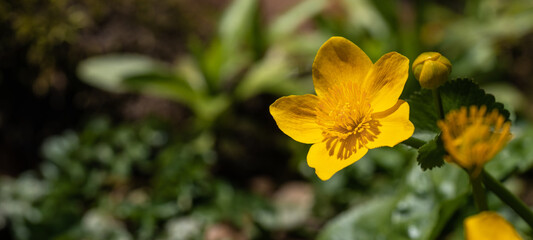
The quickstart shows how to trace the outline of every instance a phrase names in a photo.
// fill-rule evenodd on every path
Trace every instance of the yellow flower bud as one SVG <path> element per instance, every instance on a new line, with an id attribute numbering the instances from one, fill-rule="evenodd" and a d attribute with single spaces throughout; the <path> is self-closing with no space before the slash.
<path id="1" fill-rule="evenodd" d="M 415 77 L 423 88 L 434 89 L 440 86 L 447 81 L 449 75 L 451 71 L 452 65 L 448 59 L 437 52 L 424 52 L 417 57 L 412 66 Z"/>

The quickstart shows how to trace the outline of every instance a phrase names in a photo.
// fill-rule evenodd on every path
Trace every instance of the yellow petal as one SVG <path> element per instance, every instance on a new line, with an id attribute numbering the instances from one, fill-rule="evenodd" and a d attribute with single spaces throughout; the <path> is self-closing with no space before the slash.
<path id="1" fill-rule="evenodd" d="M 396 52 L 391 52 L 381 57 L 373 66 L 367 76 L 363 84 L 363 91 L 368 93 L 371 101 L 371 105 L 375 112 L 379 112 L 384 111 L 394 106 L 399 98 L 402 92 L 408 76 L 409 60 L 404 56 Z"/>
<path id="2" fill-rule="evenodd" d="M 362 158 L 366 154 L 369 149 L 362 148 L 357 151 L 347 158 L 337 158 L 338 154 L 341 144 L 337 144 L 333 153 L 327 149 L 326 142 L 321 142 L 313 145 L 310 149 L 307 156 L 307 162 L 310 167 L 315 169 L 315 171 L 319 178 L 324 181 L 329 179 L 337 172 Z"/>
<path id="3" fill-rule="evenodd" d="M 270 112 L 280 129 L 286 134 L 295 140 L 304 143 L 314 143 L 322 141 L 322 131 L 316 122 L 316 111 L 315 109 L 318 102 L 318 96 L 309 94 L 307 95 L 297 96 L 293 95 L 280 98 L 273 103 L 270 107 Z"/>
<path id="4" fill-rule="evenodd" d="M 450 69 L 445 65 L 441 63 L 432 61 L 428 61 L 423 64 L 419 79 L 420 83 L 424 88 L 433 89 L 437 88 L 446 82 L 450 73 Z"/>
<path id="5" fill-rule="evenodd" d="M 343 81 L 357 81 L 362 82 L 365 78 L 368 72 L 372 66 L 372 62 L 366 54 L 356 45 L 350 41 L 342 37 L 332 37 L 321 46 L 315 58 L 312 69 L 313 79 L 315 90 L 318 96 L 322 96 L 327 92 L 331 85 L 339 83 Z"/>
<path id="6" fill-rule="evenodd" d="M 466 240 L 517 240 L 522 239 L 510 223 L 509 223 L 502 217 L 498 214 L 494 212 L 489 211 L 485 211 L 476 215 L 468 217 L 464 222 Z"/>
<path id="7" fill-rule="evenodd" d="M 386 146 L 392 147 L 405 140 L 412 136 L 414 132 L 414 126 L 409 120 L 409 107 L 408 103 L 402 100 L 398 100 L 396 104 L 391 108 L 386 111 L 378 113 L 374 113 L 371 117 L 379 122 L 378 128 L 379 134 L 377 134 L 377 138 L 373 141 L 366 144 L 367 148 L 371 149 L 379 147 Z"/>

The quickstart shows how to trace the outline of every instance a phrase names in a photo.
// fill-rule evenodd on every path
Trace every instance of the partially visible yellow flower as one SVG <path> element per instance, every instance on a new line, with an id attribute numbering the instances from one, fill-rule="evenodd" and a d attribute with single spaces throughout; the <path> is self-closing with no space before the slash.
<path id="1" fill-rule="evenodd" d="M 360 48 L 345 38 L 339 37 L 332 37 L 319 49 L 313 64 L 313 78 L 316 95 L 289 96 L 280 98 L 270 106 L 270 111 L 280 129 L 286 134 L 295 140 L 304 143 L 313 144 L 307 156 L 308 165 L 315 169 L 317 175 L 323 180 L 329 179 L 333 174 L 360 159 L 371 149 L 386 146 L 393 146 L 409 138 L 414 133 L 414 126 L 409 120 L 409 106 L 407 102 L 399 99 L 408 76 L 408 59 L 399 53 L 393 52 L 384 55 L 374 64 Z"/>
<path id="2" fill-rule="evenodd" d="M 451 111 L 446 115 L 445 119 L 438 122 L 438 126 L 442 131 L 441 137 L 448 155 L 444 158 L 449 162 L 453 162 L 468 170 L 473 177 L 477 177 L 482 170 L 485 163 L 492 159 L 507 143 L 511 139 L 510 128 L 510 122 L 506 122 L 504 117 L 495 109 L 488 114 L 486 106 L 476 107 L 478 106 L 470 106 L 468 110 L 465 106 L 458 110 Z"/>
<path id="3" fill-rule="evenodd" d="M 485 211 L 476 215 L 466 218 L 464 222 L 465 234 L 466 240 L 518 240 L 522 239 L 513 227 L 513 226 L 497 213 L 489 211 Z"/>
<path id="4" fill-rule="evenodd" d="M 451 73 L 452 65 L 448 59 L 437 52 L 424 52 L 417 57 L 413 63 L 412 67 L 415 77 L 423 88 L 434 89 L 440 86 L 446 82 L 450 73 Z"/>

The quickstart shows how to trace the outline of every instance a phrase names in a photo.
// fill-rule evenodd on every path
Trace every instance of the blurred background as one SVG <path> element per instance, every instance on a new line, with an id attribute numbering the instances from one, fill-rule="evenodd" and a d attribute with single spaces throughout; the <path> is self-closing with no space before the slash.
<path id="1" fill-rule="evenodd" d="M 423 173 L 416 164 L 414 150 L 403 146 L 373 150 L 357 163 L 338 173 L 329 181 L 321 182 L 306 164 L 307 145 L 295 142 L 279 130 L 268 111 L 269 105 L 283 95 L 314 93 L 310 66 L 318 49 L 330 36 L 343 36 L 358 44 L 374 62 L 387 52 L 396 51 L 413 60 L 423 51 L 439 51 L 453 63 L 452 77 L 470 77 L 511 111 L 514 139 L 488 168 L 527 203 L 533 205 L 533 126 L 533 2 L 529 0 L 443 1 L 393 0 L 204 0 L 198 1 L 96 0 L 0 1 L 0 239 L 377 239 L 462 239 L 462 219 L 475 211 L 469 199 L 466 177 L 452 165 Z M 532 232 L 516 215 L 490 195 L 491 207 L 500 211 L 527 238 Z M 404 99 L 420 87 L 411 74 L 403 94 Z"/>

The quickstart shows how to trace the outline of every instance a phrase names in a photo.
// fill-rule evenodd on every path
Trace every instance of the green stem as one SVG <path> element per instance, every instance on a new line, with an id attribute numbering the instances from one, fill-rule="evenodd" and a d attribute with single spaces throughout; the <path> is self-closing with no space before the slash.
<path id="1" fill-rule="evenodd" d="M 530 208 L 512 193 L 506 188 L 497 180 L 495 178 L 485 171 L 482 171 L 482 180 L 486 187 L 491 191 L 510 207 L 533 229 L 533 213 Z"/>
<path id="2" fill-rule="evenodd" d="M 424 141 L 414 137 L 410 137 L 410 138 L 402 142 L 402 143 L 406 145 L 417 149 L 423 146 L 423 145 L 427 143 Z"/>
<path id="3" fill-rule="evenodd" d="M 444 119 L 444 112 L 442 104 L 442 102 L 440 94 L 439 88 L 436 88 L 432 90 L 434 101 L 435 106 L 437 110 L 438 114 L 440 120 Z"/>
<path id="4" fill-rule="evenodd" d="M 470 180 L 472 187 L 474 201 L 479 212 L 485 211 L 488 210 L 486 193 L 484 187 L 483 189 L 482 181 L 482 177 L 481 176 L 473 177 L 470 174 Z"/>

